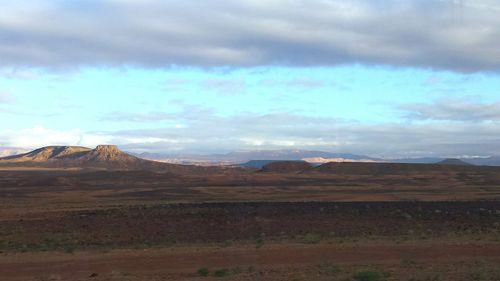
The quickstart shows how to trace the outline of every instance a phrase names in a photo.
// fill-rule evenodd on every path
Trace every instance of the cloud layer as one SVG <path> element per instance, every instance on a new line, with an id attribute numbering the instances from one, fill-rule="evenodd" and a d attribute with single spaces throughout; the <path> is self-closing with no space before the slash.
<path id="1" fill-rule="evenodd" d="M 19 130 L 0 130 L 0 146 L 17 146 L 35 148 L 43 145 L 66 144 L 92 146 L 102 143 L 114 143 L 126 150 L 140 152 L 144 151 L 170 153 L 218 153 L 239 150 L 284 149 L 307 149 L 354 153 L 380 157 L 457 156 L 461 155 L 478 156 L 500 154 L 500 122 L 467 122 L 452 120 L 451 116 L 430 122 L 374 123 L 361 123 L 326 117 L 305 116 L 286 112 L 279 112 L 267 114 L 244 113 L 228 116 L 219 115 L 209 109 L 186 106 L 182 111 L 174 113 L 153 112 L 149 113 L 131 113 L 117 112 L 103 116 L 103 122 L 121 122 L 130 124 L 140 122 L 162 121 L 163 126 L 146 129 L 133 129 L 95 132 L 76 129 L 70 130 L 58 130 L 40 126 Z"/>
<path id="2" fill-rule="evenodd" d="M 437 120 L 481 122 L 488 121 L 500 121 L 500 102 L 485 103 L 483 102 L 476 102 L 464 99 L 443 99 L 445 100 L 440 100 L 433 103 L 417 103 L 402 105 L 400 108 L 407 112 L 406 117 L 410 119 L 425 120 Z"/>
<path id="3" fill-rule="evenodd" d="M 46 1 L 26 0 L 22 5 L 13 1 L 0 0 L 0 65 L 7 66 L 73 67 L 82 65 L 103 66 L 132 65 L 160 67 L 173 65 L 212 66 L 284 65 L 303 66 L 333 65 L 355 63 L 433 68 L 457 71 L 496 71 L 500 69 L 500 4 L 494 0 L 437 1 L 433 0 L 384 0 L 380 1 L 358 0 L 351 1 L 329 0 L 316 1 L 296 0 L 282 0 L 166 1 L 108 0 L 74 1 L 54 0 Z M 221 82 L 214 81 L 213 86 Z"/>
<path id="4" fill-rule="evenodd" d="M 4 91 L 0 91 L 0 104 L 12 103 L 14 100 L 14 98 L 10 92 Z"/>

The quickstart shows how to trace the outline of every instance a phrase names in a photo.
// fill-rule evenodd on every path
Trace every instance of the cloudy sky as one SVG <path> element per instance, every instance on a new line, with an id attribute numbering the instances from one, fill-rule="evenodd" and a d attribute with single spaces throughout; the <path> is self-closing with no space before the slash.
<path id="1" fill-rule="evenodd" d="M 207 0 L 203 1 L 103 0 L 37 0 L 15 1 L 0 0 L 0 146 L 33 148 L 45 145 L 65 144 L 91 146 L 102 143 L 114 143 L 127 150 L 173 153 L 206 153 L 261 149 L 310 149 L 365 154 L 382 157 L 451 156 L 500 155 L 500 0 L 352 0 Z"/>

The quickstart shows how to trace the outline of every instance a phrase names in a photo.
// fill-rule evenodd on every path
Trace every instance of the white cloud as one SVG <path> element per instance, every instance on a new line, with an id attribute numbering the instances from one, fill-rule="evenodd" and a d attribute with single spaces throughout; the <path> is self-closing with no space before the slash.
<path id="1" fill-rule="evenodd" d="M 6 91 L 0 91 L 0 104 L 2 104 L 11 103 L 15 101 L 15 99 L 13 95 L 10 92 Z"/>
<path id="2" fill-rule="evenodd" d="M 185 153 L 200 153 L 223 152 L 238 150 L 293 148 L 355 153 L 383 157 L 426 156 L 447 155 L 477 155 L 500 154 L 500 138 L 498 134 L 500 123 L 459 122 L 444 120 L 431 122 L 371 123 L 350 122 L 333 118 L 305 116 L 285 112 L 268 114 L 242 113 L 230 116 L 219 116 L 213 113 L 207 113 L 201 118 L 184 119 L 181 113 L 178 117 L 185 125 L 177 129 L 172 126 L 160 128 L 116 131 L 111 133 L 119 143 L 131 150 L 166 152 L 181 151 Z M 144 141 L 145 138 L 150 138 L 155 141 Z M 135 143 L 129 143 L 132 138 Z"/>
<path id="3" fill-rule="evenodd" d="M 8 146 L 28 148 L 34 148 L 52 145 L 65 145 L 94 146 L 105 143 L 109 143 L 112 138 L 111 136 L 98 134 L 86 133 L 79 129 L 63 130 L 51 129 L 38 125 L 31 128 L 28 128 L 16 130 L 0 130 L 0 144 L 3 146 Z"/>
<path id="4" fill-rule="evenodd" d="M 444 121 L 429 123 L 395 123 L 367 124 L 347 122 L 326 118 L 319 118 L 287 114 L 253 116 L 243 115 L 227 117 L 207 116 L 207 119 L 193 121 L 180 128 L 162 128 L 108 132 L 88 132 L 77 129 L 60 130 L 39 126 L 16 130 L 0 130 L 0 146 L 34 148 L 49 145 L 77 145 L 93 147 L 99 144 L 116 144 L 122 149 L 139 152 L 143 151 L 173 153 L 217 153 L 233 151 L 290 148 L 352 153 L 381 157 L 403 157 L 465 155 L 477 155 L 481 156 L 500 154 L 500 123 L 452 123 Z"/>
<path id="5" fill-rule="evenodd" d="M 488 103 L 484 102 L 479 102 L 468 99 L 458 98 L 453 99 L 448 98 L 429 103 L 419 103 L 405 104 L 399 107 L 404 111 L 407 118 L 419 120 L 438 120 L 461 121 L 471 121 L 475 122 L 492 121 L 500 121 L 500 102 L 492 102 Z"/>

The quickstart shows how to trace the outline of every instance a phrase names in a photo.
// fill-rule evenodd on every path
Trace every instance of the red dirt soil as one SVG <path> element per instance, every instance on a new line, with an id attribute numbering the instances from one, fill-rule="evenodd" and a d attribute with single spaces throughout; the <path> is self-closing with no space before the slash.
<path id="1" fill-rule="evenodd" d="M 383 242 L 362 242 L 339 245 L 335 244 L 302 245 L 294 244 L 282 244 L 268 245 L 258 248 L 251 246 L 232 246 L 225 248 L 203 247 L 177 247 L 166 249 L 132 250 L 119 250 L 106 253 L 98 252 L 81 252 L 73 254 L 53 253 L 43 253 L 0 256 L 0 271 L 3 281 L 16 280 L 36 280 L 44 276 L 51 277 L 55 280 L 182 280 L 207 279 L 197 277 L 197 270 L 203 267 L 212 268 L 239 268 L 244 270 L 228 277 L 232 280 L 290 280 L 290 274 L 301 274 L 287 268 L 301 269 L 302 273 L 313 274 L 306 280 L 332 280 L 326 276 L 321 276 L 316 268 L 322 264 L 332 264 L 344 269 L 346 275 L 354 268 L 361 268 L 365 265 L 388 268 L 409 266 L 404 262 L 427 268 L 429 273 L 437 268 L 451 264 L 473 263 L 481 259 L 484 264 L 500 264 L 500 243 L 448 243 L 440 241 L 417 242 L 409 242 L 398 244 Z M 420 271 L 409 269 L 398 272 L 399 277 L 410 276 Z M 258 272 L 246 272 L 249 267 L 255 268 Z"/>

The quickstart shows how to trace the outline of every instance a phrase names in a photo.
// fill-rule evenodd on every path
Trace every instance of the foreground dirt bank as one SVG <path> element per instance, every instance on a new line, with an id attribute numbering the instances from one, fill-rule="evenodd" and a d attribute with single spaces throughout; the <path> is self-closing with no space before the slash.
<path id="1" fill-rule="evenodd" d="M 268 244 L 258 247 L 251 245 L 233 245 L 223 248 L 210 246 L 180 247 L 140 250 L 114 250 L 109 252 L 95 251 L 84 251 L 71 254 L 58 252 L 37 252 L 17 254 L 4 254 L 0 256 L 0 266 L 1 280 L 132 280 L 207 280 L 224 278 L 228 280 L 340 280 L 361 271 L 369 271 L 377 273 L 386 280 L 469 280 L 473 274 L 485 279 L 473 280 L 499 280 L 493 278 L 500 278 L 500 243 L 488 242 L 480 242 L 432 240 L 428 241 L 409 241 L 401 243 L 395 243 L 391 241 L 361 241 L 353 243 L 335 244 L 322 243 L 311 245 L 286 243 Z M 203 277 L 205 269 L 208 276 Z"/>

